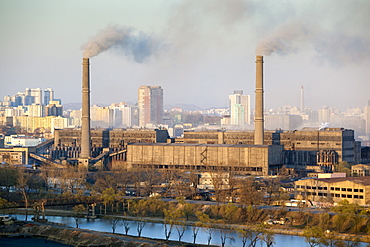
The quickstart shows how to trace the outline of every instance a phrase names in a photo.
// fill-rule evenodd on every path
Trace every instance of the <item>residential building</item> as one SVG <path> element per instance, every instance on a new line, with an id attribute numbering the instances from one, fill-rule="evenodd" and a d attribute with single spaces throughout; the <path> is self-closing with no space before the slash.
<path id="1" fill-rule="evenodd" d="M 53 89 L 49 88 L 48 88 L 44 90 L 44 105 L 49 105 L 50 100 L 51 101 L 54 101 L 54 93 Z"/>
<path id="2" fill-rule="evenodd" d="M 351 166 L 351 172 L 352 176 L 370 176 L 370 164 L 359 164 Z"/>
<path id="3" fill-rule="evenodd" d="M 370 100 L 368 100 L 368 105 L 364 107 L 364 116 L 366 124 L 366 134 L 370 136 Z"/>
<path id="4" fill-rule="evenodd" d="M 41 104 L 39 104 L 33 103 L 32 105 L 28 105 L 26 115 L 30 117 L 44 117 L 45 115 L 45 106 Z"/>
<path id="5" fill-rule="evenodd" d="M 162 124 L 163 120 L 163 89 L 159 86 L 141 86 L 138 90 L 138 97 L 139 119 L 139 126 L 144 127 L 147 125 L 158 125 Z"/>
<path id="6" fill-rule="evenodd" d="M 45 115 L 48 116 L 63 116 L 63 106 L 59 104 L 59 101 L 52 101 L 50 100 L 48 105 L 46 105 L 45 110 Z"/>
<path id="7" fill-rule="evenodd" d="M 280 115 L 266 115 L 264 116 L 265 124 L 265 129 L 268 130 L 274 130 L 278 129 L 287 130 L 291 130 L 298 129 L 302 124 L 302 117 L 298 115 L 282 115 L 278 114 Z"/>
<path id="8" fill-rule="evenodd" d="M 251 122 L 250 101 L 250 95 L 243 95 L 243 90 L 235 90 L 233 95 L 229 95 L 230 111 L 230 121 L 231 125 L 235 125 L 241 128 L 244 128 L 245 124 L 249 125 Z"/>

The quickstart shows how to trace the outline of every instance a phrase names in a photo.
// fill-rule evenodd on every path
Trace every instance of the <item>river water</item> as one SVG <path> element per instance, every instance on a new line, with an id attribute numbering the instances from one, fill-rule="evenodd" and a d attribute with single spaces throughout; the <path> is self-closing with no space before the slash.
<path id="1" fill-rule="evenodd" d="M 108 219 L 89 219 L 79 218 L 79 228 L 112 233 L 112 225 Z M 276 234 L 274 237 L 275 242 L 274 247 L 286 247 L 288 246 L 301 247 L 309 246 L 305 241 L 303 237 L 291 235 Z M 147 222 L 143 228 L 141 236 L 150 238 L 165 239 L 164 226 L 160 223 L 153 223 Z M 51 216 L 46 216 L 49 222 L 61 223 L 73 227 L 77 226 L 74 217 Z M 226 242 L 226 247 L 238 247 L 242 246 L 241 238 L 238 235 L 236 231 L 230 231 L 227 235 L 228 238 Z M 201 244 L 207 244 L 208 235 L 204 228 L 199 231 L 196 239 L 196 243 Z M 216 228 L 212 234 L 211 245 L 221 245 L 220 231 Z M 188 226 L 181 240 L 182 241 L 192 243 L 193 241 L 191 226 Z M 137 225 L 136 221 L 129 221 L 130 228 L 128 234 L 128 235 L 137 236 Z M 175 227 L 173 227 L 171 237 L 170 235 L 170 240 L 178 241 L 178 233 Z M 115 232 L 123 234 L 126 233 L 122 224 L 118 224 Z M 14 215 L 19 220 L 25 220 L 25 215 Z M 261 242 L 256 246 L 265 246 L 265 244 Z M 364 247 L 368 244 L 362 243 L 358 246 Z"/>

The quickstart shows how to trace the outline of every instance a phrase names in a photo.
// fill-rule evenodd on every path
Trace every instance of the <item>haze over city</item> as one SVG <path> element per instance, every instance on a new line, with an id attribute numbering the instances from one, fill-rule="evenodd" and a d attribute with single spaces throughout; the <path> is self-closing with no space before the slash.
<path id="1" fill-rule="evenodd" d="M 370 33 L 368 29 L 370 5 L 369 1 L 242 1 L 238 0 L 220 1 L 105 1 L 54 1 L 0 1 L 0 28 L 2 35 L 0 42 L 0 65 L 2 69 L 0 75 L 0 97 L 30 88 L 53 88 L 63 103 L 81 103 L 81 59 L 84 55 L 91 57 L 91 92 L 92 103 L 110 103 L 124 101 L 137 102 L 137 90 L 140 85 L 159 85 L 164 89 L 164 104 L 184 103 L 197 105 L 202 108 L 228 106 L 228 96 L 235 90 L 242 90 L 254 98 L 255 74 L 255 55 L 265 55 L 265 108 L 274 108 L 285 105 L 299 106 L 301 84 L 305 86 L 305 108 L 319 108 L 324 105 L 344 109 L 348 107 L 363 107 L 369 98 Z M 92 42 L 96 44 L 100 39 L 111 43 L 95 54 L 82 54 Z"/>

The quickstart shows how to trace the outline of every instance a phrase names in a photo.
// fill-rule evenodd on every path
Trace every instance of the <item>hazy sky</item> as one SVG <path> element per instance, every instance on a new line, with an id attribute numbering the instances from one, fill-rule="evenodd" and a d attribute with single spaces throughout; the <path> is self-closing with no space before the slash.
<path id="1" fill-rule="evenodd" d="M 87 56 L 91 56 L 91 95 L 93 103 L 110 103 L 124 101 L 137 102 L 137 90 L 140 85 L 163 86 L 165 105 L 178 103 L 195 104 L 203 108 L 228 105 L 228 96 L 235 90 L 243 90 L 254 98 L 255 74 L 255 54 L 264 55 L 265 97 L 266 108 L 274 108 L 285 105 L 299 106 L 300 88 L 303 84 L 305 88 L 305 107 L 318 108 L 324 105 L 341 108 L 365 106 L 370 98 L 370 1 L 342 0 L 310 1 L 280 0 L 201 0 L 178 1 L 158 0 L 57 0 L 0 0 L 0 100 L 6 95 L 12 95 L 27 88 L 54 88 L 56 98 L 61 98 L 64 104 L 81 102 L 81 65 L 84 48 Z"/>

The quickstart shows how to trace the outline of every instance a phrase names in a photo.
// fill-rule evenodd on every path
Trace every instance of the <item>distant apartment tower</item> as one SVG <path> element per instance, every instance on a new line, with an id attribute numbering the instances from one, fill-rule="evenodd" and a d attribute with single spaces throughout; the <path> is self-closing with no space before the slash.
<path id="1" fill-rule="evenodd" d="M 32 105 L 28 105 L 26 115 L 30 116 L 31 117 L 45 117 L 45 108 L 42 104 L 38 104 L 34 103 Z"/>
<path id="2" fill-rule="evenodd" d="M 231 125 L 235 125 L 240 127 L 244 127 L 246 123 L 247 124 L 250 124 L 251 119 L 250 118 L 250 95 L 243 95 L 243 90 L 234 90 L 234 94 L 233 95 L 229 95 L 230 109 L 230 123 Z"/>
<path id="3" fill-rule="evenodd" d="M 63 116 L 63 106 L 59 104 L 59 101 L 55 101 L 51 100 L 47 102 L 49 103 L 45 106 L 45 115 L 48 116 Z"/>
<path id="4" fill-rule="evenodd" d="M 139 119 L 139 125 L 144 128 L 147 124 L 151 124 L 155 125 L 162 124 L 163 118 L 163 89 L 159 86 L 140 86 L 138 90 L 138 97 Z"/>
<path id="5" fill-rule="evenodd" d="M 364 110 L 365 115 L 366 129 L 366 134 L 369 135 L 370 135 L 370 99 L 367 104 L 367 106 L 365 106 L 365 112 Z"/>
<path id="6" fill-rule="evenodd" d="M 138 107 L 129 105 L 124 102 L 120 102 L 119 104 L 113 104 L 109 107 L 113 110 L 114 120 L 113 126 L 121 128 L 122 127 L 124 128 L 136 126 L 138 125 Z"/>
<path id="7" fill-rule="evenodd" d="M 42 90 L 40 88 L 32 89 L 26 88 L 26 96 L 31 96 L 32 102 L 32 103 L 37 104 L 42 104 Z"/>
<path id="8" fill-rule="evenodd" d="M 54 93 L 53 89 L 49 88 L 48 88 L 44 90 L 44 105 L 49 105 L 50 100 L 51 101 L 54 101 Z"/>
<path id="9" fill-rule="evenodd" d="M 334 111 L 326 106 L 323 106 L 322 108 L 318 110 L 318 121 L 322 123 L 327 122 L 331 122 L 332 119 L 331 119 L 333 112 Z"/>

